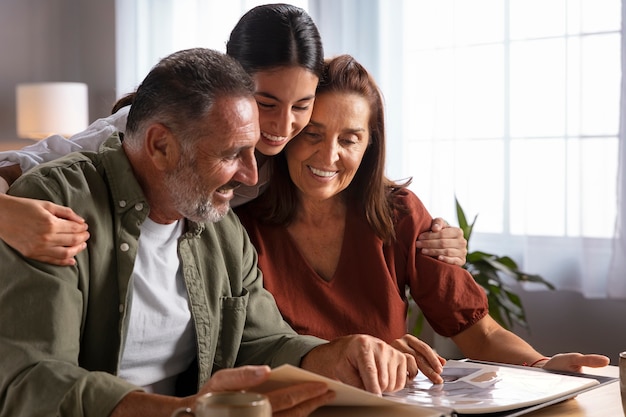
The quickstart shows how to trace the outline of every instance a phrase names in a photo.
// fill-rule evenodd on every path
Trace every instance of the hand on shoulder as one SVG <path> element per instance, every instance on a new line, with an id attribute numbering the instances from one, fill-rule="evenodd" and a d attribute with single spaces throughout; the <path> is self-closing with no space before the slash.
<path id="1" fill-rule="evenodd" d="M 454 265 L 462 266 L 466 263 L 467 247 L 467 242 L 464 237 L 462 229 L 451 226 L 441 218 L 434 218 L 431 225 L 431 230 L 420 234 L 416 243 L 417 247 L 422 249 L 422 254 L 434 257 L 444 262 Z"/>
<path id="2" fill-rule="evenodd" d="M 36 260 L 56 265 L 75 265 L 74 256 L 86 247 L 86 241 L 89 237 L 86 222 L 71 209 L 50 202 L 11 196 L 4 194 L 0 194 L 0 239 L 26 257 Z"/>

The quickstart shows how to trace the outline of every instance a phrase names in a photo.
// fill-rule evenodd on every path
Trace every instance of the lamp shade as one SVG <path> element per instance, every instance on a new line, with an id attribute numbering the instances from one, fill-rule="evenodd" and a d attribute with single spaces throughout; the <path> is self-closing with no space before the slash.
<path id="1" fill-rule="evenodd" d="M 88 124 L 88 89 L 86 84 L 71 82 L 48 82 L 40 83 L 17 84 L 16 91 L 17 132 L 19 138 L 42 139 L 52 134 L 57 134 L 68 137 L 85 129 Z"/>

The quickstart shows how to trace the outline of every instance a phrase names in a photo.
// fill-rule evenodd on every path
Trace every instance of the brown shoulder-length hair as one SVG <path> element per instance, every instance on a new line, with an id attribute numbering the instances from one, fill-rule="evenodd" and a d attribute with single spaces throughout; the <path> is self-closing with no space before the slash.
<path id="1" fill-rule="evenodd" d="M 359 167 L 351 183 L 343 193 L 347 203 L 363 211 L 368 222 L 378 236 L 386 243 L 390 243 L 395 239 L 394 218 L 394 210 L 403 208 L 394 206 L 392 195 L 409 184 L 410 180 L 400 184 L 389 180 L 385 175 L 385 150 L 386 146 L 383 97 L 381 91 L 368 71 L 350 55 L 341 55 L 325 61 L 323 74 L 316 92 L 317 96 L 327 93 L 351 93 L 363 97 L 368 101 L 370 109 L 369 131 L 370 142 Z M 273 224 L 288 225 L 293 219 L 298 208 L 297 192 L 288 172 L 285 151 L 272 158 L 272 171 L 270 183 L 267 190 L 258 198 L 252 202 L 253 208 L 250 212 L 261 221 Z"/>

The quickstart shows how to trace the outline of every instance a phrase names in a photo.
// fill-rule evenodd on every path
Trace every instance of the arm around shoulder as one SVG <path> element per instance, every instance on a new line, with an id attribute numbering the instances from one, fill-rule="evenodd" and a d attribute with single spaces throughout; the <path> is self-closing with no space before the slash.
<path id="1" fill-rule="evenodd" d="M 0 237 L 3 241 L 26 257 L 57 265 L 75 265 L 74 256 L 85 248 L 85 243 L 89 236 L 86 222 L 72 210 L 48 201 L 17 197 L 4 194 L 0 194 Z"/>

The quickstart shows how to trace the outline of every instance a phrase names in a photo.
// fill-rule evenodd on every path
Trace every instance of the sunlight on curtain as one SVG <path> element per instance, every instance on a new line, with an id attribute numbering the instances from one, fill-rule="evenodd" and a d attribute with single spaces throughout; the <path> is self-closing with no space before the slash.
<path id="1" fill-rule="evenodd" d="M 624 204 L 626 197 L 626 111 L 623 109 L 626 104 L 626 83 L 622 78 L 621 89 L 621 97 L 622 109 L 620 113 L 619 163 L 618 179 L 618 206 L 620 209 L 618 212 L 618 220 L 616 224 L 616 239 L 615 237 L 611 266 L 609 273 L 608 292 L 609 296 L 615 298 L 626 298 L 626 204 Z M 622 53 L 621 62 L 622 74 L 626 73 L 626 54 Z M 622 7 L 622 25 L 626 20 L 626 7 Z M 626 51 L 626 38 L 622 37 L 621 41 L 622 47 L 622 51 Z"/>
<path id="2" fill-rule="evenodd" d="M 414 178 L 413 188 L 433 214 L 456 220 L 453 198 L 456 194 L 469 217 L 479 214 L 470 248 L 514 256 L 526 271 L 540 274 L 560 288 L 578 291 L 590 297 L 606 297 L 606 287 L 617 208 L 616 190 L 621 74 L 621 0 L 444 0 L 435 2 L 406 0 L 404 4 L 404 130 L 404 174 Z"/>
<path id="3" fill-rule="evenodd" d="M 117 93 L 118 97 L 134 90 L 138 84 L 160 59 L 178 50 L 196 47 L 205 47 L 225 52 L 227 40 L 233 27 L 244 13 L 253 7 L 268 2 L 260 0 L 225 1 L 221 0 L 116 0 L 117 12 Z M 297 0 L 286 2 L 306 9 L 307 0 Z"/>
<path id="4" fill-rule="evenodd" d="M 389 141 L 387 148 L 387 173 L 391 178 L 398 179 L 403 175 L 401 163 L 403 148 L 401 139 L 402 135 L 402 98 L 406 91 L 402 78 L 403 67 L 401 62 L 403 37 L 402 26 L 402 12 L 401 1 L 377 0 L 309 0 L 309 12 L 319 29 L 323 42 L 326 58 L 342 54 L 350 54 L 369 70 L 376 80 L 384 95 L 386 108 L 386 128 Z"/>

